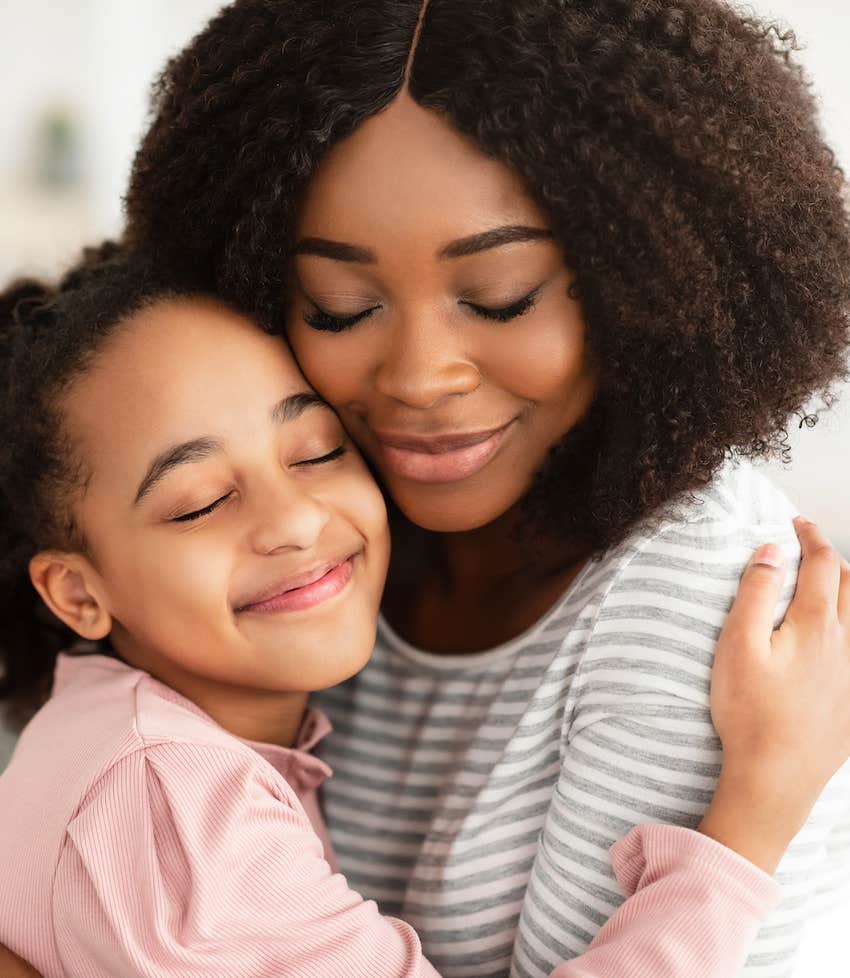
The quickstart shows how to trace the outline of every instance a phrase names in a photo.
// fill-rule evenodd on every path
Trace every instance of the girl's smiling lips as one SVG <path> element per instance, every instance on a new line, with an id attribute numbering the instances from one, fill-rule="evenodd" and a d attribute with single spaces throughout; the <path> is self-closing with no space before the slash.
<path id="1" fill-rule="evenodd" d="M 413 481 L 425 483 L 446 483 L 460 480 L 471 476 L 483 469 L 497 451 L 513 424 L 513 420 L 500 427 L 486 431 L 430 436 L 415 436 L 372 429 L 384 467 L 391 472 Z"/>
<path id="2" fill-rule="evenodd" d="M 285 612 L 305 610 L 321 604 L 340 593 L 352 578 L 355 553 L 345 558 L 324 562 L 301 574 L 290 577 L 262 590 L 235 608 L 236 614 Z"/>

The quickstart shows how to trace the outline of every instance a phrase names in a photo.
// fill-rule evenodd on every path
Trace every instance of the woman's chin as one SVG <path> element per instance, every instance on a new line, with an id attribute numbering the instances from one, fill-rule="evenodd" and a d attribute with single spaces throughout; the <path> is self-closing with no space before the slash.
<path id="1" fill-rule="evenodd" d="M 424 530 L 437 533 L 462 533 L 471 532 L 497 522 L 516 506 L 520 497 L 495 498 L 488 492 L 464 492 L 456 483 L 452 492 L 440 491 L 427 492 L 419 488 L 411 492 L 408 488 L 393 485 L 388 488 L 395 504 L 407 520 Z"/>

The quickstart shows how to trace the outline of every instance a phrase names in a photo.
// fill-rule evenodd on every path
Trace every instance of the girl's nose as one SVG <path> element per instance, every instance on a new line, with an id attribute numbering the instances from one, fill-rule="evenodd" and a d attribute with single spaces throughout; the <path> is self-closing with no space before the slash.
<path id="1" fill-rule="evenodd" d="M 258 506 L 252 530 L 252 544 L 255 551 L 262 554 L 272 554 L 286 549 L 307 550 L 316 544 L 330 519 L 331 515 L 326 505 L 317 496 L 291 481 L 285 486 L 269 486 L 264 497 Z"/>

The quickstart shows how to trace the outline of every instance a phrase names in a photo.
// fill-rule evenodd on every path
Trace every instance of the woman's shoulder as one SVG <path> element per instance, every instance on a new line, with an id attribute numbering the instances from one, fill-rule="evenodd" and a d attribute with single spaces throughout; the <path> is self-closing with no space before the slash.
<path id="1" fill-rule="evenodd" d="M 706 488 L 678 501 L 659 519 L 636 530 L 608 560 L 604 591 L 597 600 L 584 654 L 588 660 L 621 656 L 627 646 L 632 667 L 639 660 L 651 660 L 659 669 L 687 663 L 688 670 L 698 673 L 698 685 L 705 685 L 717 638 L 737 590 L 740 576 L 755 550 L 764 543 L 779 544 L 786 556 L 786 582 L 778 610 L 782 614 L 793 592 L 799 558 L 799 547 L 792 521 L 797 512 L 787 498 L 765 475 L 746 463 L 729 463 Z"/>
<path id="2" fill-rule="evenodd" d="M 653 554 L 669 554 L 671 566 L 686 571 L 693 564 L 697 569 L 726 562 L 742 568 L 741 559 L 761 544 L 774 541 L 796 553 L 797 543 L 792 521 L 799 510 L 767 475 L 748 462 L 729 460 L 705 487 L 681 495 L 653 517 L 637 527 L 629 537 L 612 555 L 622 569 L 645 562 Z"/>
<path id="3" fill-rule="evenodd" d="M 744 460 L 729 460 L 706 487 L 691 494 L 673 507 L 670 520 L 688 526 L 699 524 L 714 525 L 734 524 L 742 527 L 755 526 L 788 525 L 799 512 L 794 504 L 763 470 Z"/>

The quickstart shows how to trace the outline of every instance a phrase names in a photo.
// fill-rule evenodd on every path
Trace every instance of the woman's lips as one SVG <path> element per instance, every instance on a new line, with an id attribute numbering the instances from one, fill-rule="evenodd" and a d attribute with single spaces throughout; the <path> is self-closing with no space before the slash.
<path id="1" fill-rule="evenodd" d="M 352 578 L 354 555 L 345 560 L 329 566 L 325 565 L 305 575 L 305 583 L 298 583 L 294 586 L 281 585 L 281 590 L 261 599 L 253 601 L 237 608 L 237 613 L 269 613 L 298 611 L 308 609 L 323 603 L 341 592 Z"/>
<path id="2" fill-rule="evenodd" d="M 484 432 L 428 437 L 407 436 L 374 431 L 384 468 L 395 474 L 413 481 L 428 483 L 448 483 L 468 478 L 483 469 L 501 445 L 513 422 L 501 427 Z"/>

